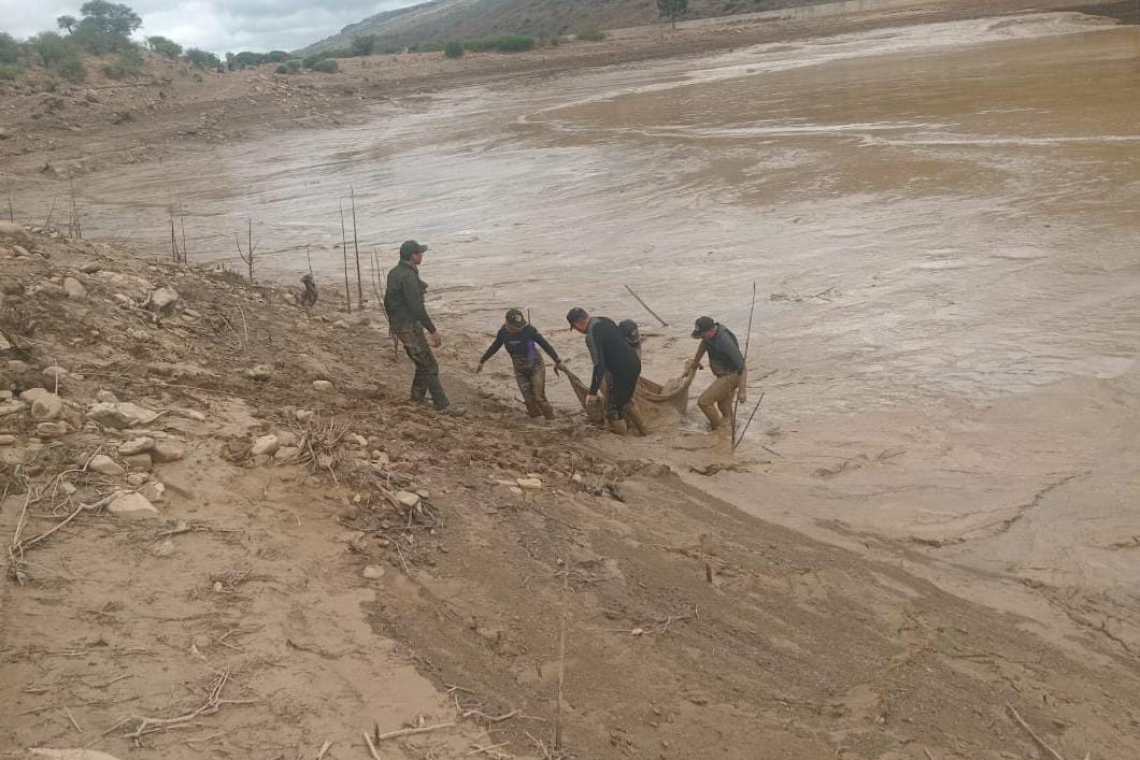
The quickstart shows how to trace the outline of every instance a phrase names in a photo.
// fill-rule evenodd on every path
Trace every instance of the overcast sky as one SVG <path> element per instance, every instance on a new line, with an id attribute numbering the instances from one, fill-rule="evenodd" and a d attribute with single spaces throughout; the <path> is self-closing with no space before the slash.
<path id="1" fill-rule="evenodd" d="M 273 49 L 294 50 L 340 31 L 342 27 L 378 12 L 417 4 L 423 0 L 181 0 L 128 0 L 124 3 L 134 9 L 144 21 L 139 36 L 163 35 L 187 47 L 197 47 L 221 54 L 243 50 L 266 51 Z M 68 14 L 79 17 L 79 8 L 85 0 L 0 0 L 0 29 L 21 39 L 56 27 L 55 18 Z"/>

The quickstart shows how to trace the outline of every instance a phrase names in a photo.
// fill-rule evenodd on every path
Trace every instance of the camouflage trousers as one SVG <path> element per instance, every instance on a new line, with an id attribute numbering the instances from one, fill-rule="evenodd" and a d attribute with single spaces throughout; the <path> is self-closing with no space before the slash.
<path id="1" fill-rule="evenodd" d="M 415 401 L 426 401 L 429 392 L 436 410 L 446 409 L 450 403 L 443 389 L 439 374 L 439 365 L 426 339 L 425 332 L 421 328 L 398 330 L 396 334 L 415 366 L 415 372 L 411 389 L 411 398 Z"/>

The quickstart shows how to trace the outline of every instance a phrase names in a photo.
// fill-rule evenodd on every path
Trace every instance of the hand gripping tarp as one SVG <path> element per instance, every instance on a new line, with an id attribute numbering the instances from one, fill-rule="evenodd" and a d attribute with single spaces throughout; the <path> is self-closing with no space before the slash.
<path id="1" fill-rule="evenodd" d="M 695 377 L 695 370 L 687 369 L 683 376 L 669 380 L 663 385 L 643 377 L 639 378 L 634 401 L 642 421 L 652 429 L 657 429 L 675 423 L 684 417 L 687 411 L 690 387 Z M 605 382 L 596 403 L 587 406 L 586 400 L 589 389 L 571 370 L 563 369 L 580 403 L 591 421 L 604 425 L 604 402 Z"/>

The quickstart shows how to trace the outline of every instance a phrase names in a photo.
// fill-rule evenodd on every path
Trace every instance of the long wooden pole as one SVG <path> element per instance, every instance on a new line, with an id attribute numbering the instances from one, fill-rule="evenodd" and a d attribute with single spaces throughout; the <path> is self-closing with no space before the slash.
<path id="1" fill-rule="evenodd" d="M 337 202 L 340 210 L 340 217 L 342 236 L 342 254 L 344 266 L 344 271 L 346 291 L 346 304 L 347 312 L 351 314 L 352 310 L 347 255 L 347 246 L 343 210 L 343 203 L 342 200 Z"/>
<path id="2" fill-rule="evenodd" d="M 732 448 L 734 450 L 742 442 L 747 430 L 756 414 L 761 403 L 764 397 L 764 392 L 761 392 L 760 396 L 746 424 L 740 434 L 739 438 L 734 438 Z"/>
<path id="3" fill-rule="evenodd" d="M 660 322 L 663 327 L 668 327 L 668 323 L 664 320 L 655 312 L 634 292 L 630 286 L 624 285 L 627 291 L 655 318 Z"/>
<path id="4" fill-rule="evenodd" d="M 354 246 L 358 285 L 358 307 L 362 310 L 364 307 L 364 299 L 362 283 L 360 256 L 358 241 L 357 226 L 355 210 L 354 188 L 350 185 L 350 191 L 353 229 L 354 233 Z"/>

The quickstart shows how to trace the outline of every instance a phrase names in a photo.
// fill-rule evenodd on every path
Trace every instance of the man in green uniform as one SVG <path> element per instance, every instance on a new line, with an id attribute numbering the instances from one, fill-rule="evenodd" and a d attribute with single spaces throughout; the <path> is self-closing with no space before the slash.
<path id="1" fill-rule="evenodd" d="M 388 272 L 384 304 L 391 330 L 404 346 L 407 354 L 416 366 L 411 391 L 412 401 L 424 402 L 429 392 L 437 412 L 448 412 L 450 405 L 439 378 L 439 366 L 431 349 L 442 345 L 441 336 L 426 311 L 423 296 L 428 287 L 420 278 L 419 269 L 428 246 L 409 239 L 400 247 L 400 262 Z"/>
<path id="2" fill-rule="evenodd" d="M 716 431 L 726 420 L 731 421 L 734 394 L 738 394 L 741 401 L 745 400 L 746 390 L 745 381 L 746 373 L 745 362 L 740 350 L 737 338 L 729 329 L 705 315 L 697 319 L 692 337 L 701 341 L 696 354 L 689 366 L 695 371 L 704 355 L 708 354 L 710 367 L 715 377 L 715 381 L 699 396 L 698 405 L 709 420 L 711 429 Z"/>

